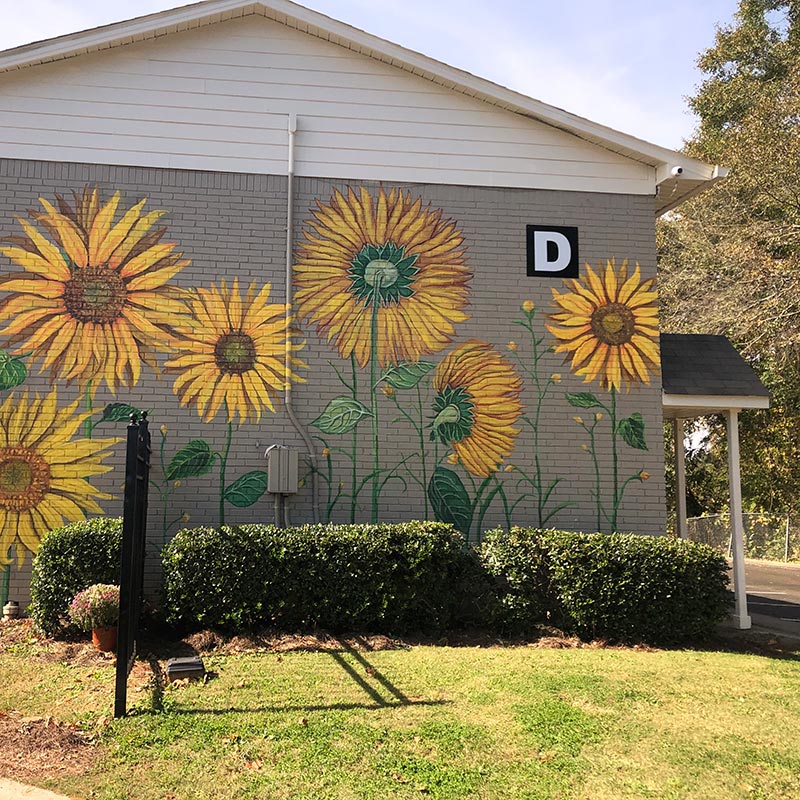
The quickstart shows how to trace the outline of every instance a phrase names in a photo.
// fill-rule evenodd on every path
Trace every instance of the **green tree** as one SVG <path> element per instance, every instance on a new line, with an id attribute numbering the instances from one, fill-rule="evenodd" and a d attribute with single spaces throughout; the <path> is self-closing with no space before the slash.
<path id="1" fill-rule="evenodd" d="M 697 132 L 685 149 L 692 156 L 729 167 L 729 177 L 681 207 L 658 225 L 663 330 L 726 334 L 754 366 L 772 394 L 773 409 L 768 412 L 750 412 L 742 416 L 743 490 L 745 503 L 756 510 L 800 509 L 800 276 L 800 1 L 742 0 L 732 24 L 718 30 L 714 46 L 700 56 L 698 63 L 705 78 L 689 103 L 700 119 Z M 718 454 L 711 457 L 706 467 L 725 467 Z M 720 447 L 721 436 L 710 436 L 711 447 Z"/>

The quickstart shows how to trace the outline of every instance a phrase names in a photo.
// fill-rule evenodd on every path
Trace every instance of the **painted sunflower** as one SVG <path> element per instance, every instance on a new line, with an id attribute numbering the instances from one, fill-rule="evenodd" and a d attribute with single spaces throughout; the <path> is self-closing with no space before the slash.
<path id="1" fill-rule="evenodd" d="M 9 564 L 8 552 L 14 545 L 20 567 L 26 550 L 35 554 L 44 533 L 66 523 L 83 519 L 87 513 L 104 514 L 96 501 L 111 499 L 111 495 L 97 491 L 87 479 L 107 472 L 113 468 L 101 462 L 109 455 L 108 448 L 121 440 L 117 438 L 101 439 L 73 438 L 91 412 L 75 414 L 79 400 L 59 410 L 55 388 L 44 398 L 30 398 L 27 391 L 18 395 L 10 394 L 0 406 L 0 565 Z"/>
<path id="2" fill-rule="evenodd" d="M 659 374 L 657 293 L 654 288 L 654 278 L 642 281 L 639 264 L 629 276 L 627 259 L 617 270 L 613 259 L 595 273 L 587 263 L 585 279 L 564 281 L 570 291 L 561 294 L 553 289 L 553 301 L 558 310 L 548 315 L 550 322 L 546 327 L 558 341 L 554 352 L 566 352 L 565 363 L 571 359 L 571 370 L 587 382 L 598 380 L 605 390 L 627 388 L 632 385 L 650 382 L 651 375 Z"/>
<path id="3" fill-rule="evenodd" d="M 498 470 L 503 459 L 512 452 L 519 429 L 513 427 L 521 413 L 520 393 L 523 385 L 510 363 L 488 344 L 472 339 L 449 353 L 436 368 L 433 382 L 437 395 L 434 401 L 435 416 L 432 424 L 431 439 L 453 446 L 457 458 L 474 476 L 487 477 Z"/>
<path id="4" fill-rule="evenodd" d="M 24 271 L 0 279 L 0 290 L 12 293 L 0 304 L 0 324 L 5 323 L 1 333 L 10 337 L 16 354 L 31 353 L 33 359 L 41 362 L 41 371 L 50 370 L 50 380 L 77 381 L 82 388 L 93 378 L 103 379 L 114 394 L 120 385 L 131 387 L 139 380 L 142 361 L 156 368 L 153 350 L 166 348 L 175 316 L 186 312 L 178 290 L 165 284 L 190 262 L 175 250 L 176 244 L 161 241 L 166 229 L 153 227 L 166 211 L 143 212 L 146 199 L 128 209 L 114 222 L 120 202 L 119 192 L 101 206 L 97 189 L 86 187 L 81 194 L 73 193 L 74 206 L 57 195 L 57 208 L 41 197 L 42 212 L 29 211 L 32 222 L 18 218 L 25 235 L 7 238 L 0 251 Z"/>
<path id="5" fill-rule="evenodd" d="M 173 389 L 183 406 L 194 405 L 200 417 L 207 423 L 215 417 L 224 403 L 227 409 L 228 423 L 238 414 L 240 421 L 259 421 L 265 408 L 275 412 L 273 397 L 286 388 L 288 381 L 302 380 L 293 372 L 286 376 L 285 355 L 287 346 L 294 352 L 303 346 L 291 341 L 290 325 L 292 320 L 286 305 L 268 303 L 271 285 L 266 283 L 258 292 L 254 281 L 242 299 L 237 278 L 230 289 L 221 280 L 219 290 L 213 283 L 209 289 L 197 289 L 189 301 L 192 317 L 183 335 L 184 341 L 179 345 L 184 352 L 173 357 L 164 364 L 167 373 L 178 373 Z M 296 367 L 306 366 L 293 356 L 290 362 Z"/>
<path id="6" fill-rule="evenodd" d="M 463 237 L 451 220 L 442 220 L 442 211 L 422 206 L 422 200 L 398 190 L 380 191 L 374 199 L 363 186 L 358 194 L 348 188 L 347 197 L 336 190 L 327 206 L 318 201 L 311 222 L 294 268 L 298 317 L 312 321 L 346 359 L 353 353 L 361 368 L 371 361 L 373 345 L 380 366 L 406 361 L 417 362 L 422 355 L 440 351 L 453 339 L 454 325 L 469 318 L 462 310 L 466 305 L 471 272 L 466 268 Z"/>

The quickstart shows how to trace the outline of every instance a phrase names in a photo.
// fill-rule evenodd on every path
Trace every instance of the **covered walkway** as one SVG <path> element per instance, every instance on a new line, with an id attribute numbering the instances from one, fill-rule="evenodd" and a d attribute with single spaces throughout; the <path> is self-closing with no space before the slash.
<path id="1" fill-rule="evenodd" d="M 685 420 L 718 413 L 725 417 L 727 427 L 729 496 L 733 551 L 733 578 L 735 597 L 734 623 L 741 629 L 751 628 L 752 621 L 748 611 L 741 490 L 739 436 L 739 412 L 749 409 L 765 409 L 769 407 L 769 394 L 756 374 L 724 336 L 687 334 L 661 334 L 662 373 L 662 401 L 664 418 L 672 421 L 674 433 L 677 532 L 680 537 L 687 539 L 685 459 Z"/>

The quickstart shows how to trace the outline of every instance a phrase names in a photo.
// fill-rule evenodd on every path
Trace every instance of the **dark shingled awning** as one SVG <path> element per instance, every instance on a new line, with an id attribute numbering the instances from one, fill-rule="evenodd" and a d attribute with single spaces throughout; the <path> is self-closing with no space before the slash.
<path id="1" fill-rule="evenodd" d="M 685 435 L 684 420 L 721 412 L 725 416 L 728 442 L 728 474 L 730 493 L 731 542 L 733 552 L 735 603 L 734 622 L 739 629 L 751 628 L 751 618 L 748 611 L 744 557 L 744 528 L 742 507 L 739 433 L 739 412 L 745 409 L 764 409 L 769 407 L 769 394 L 754 371 L 724 336 L 687 334 L 662 334 L 660 338 L 662 366 L 662 407 L 664 417 L 672 420 L 675 457 L 676 517 L 678 536 L 688 539 L 685 463 Z"/>
<path id="2" fill-rule="evenodd" d="M 750 365 L 743 359 L 726 337 L 717 335 L 689 334 L 665 334 L 660 336 L 662 364 L 662 387 L 665 394 L 677 395 L 731 396 L 768 398 L 769 394 Z"/>

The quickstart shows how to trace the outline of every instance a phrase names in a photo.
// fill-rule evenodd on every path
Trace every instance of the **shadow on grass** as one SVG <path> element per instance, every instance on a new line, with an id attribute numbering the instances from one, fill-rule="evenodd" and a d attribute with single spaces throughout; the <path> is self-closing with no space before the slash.
<path id="1" fill-rule="evenodd" d="M 360 702 L 298 705 L 279 705 L 250 708 L 244 707 L 231 707 L 215 709 L 173 709 L 173 713 L 191 715 L 220 715 L 230 713 L 261 713 L 316 712 L 362 710 L 382 710 L 414 706 L 438 706 L 450 704 L 452 701 L 444 699 L 430 700 L 411 698 L 399 688 L 382 673 L 360 652 L 347 642 L 338 640 L 339 647 L 335 649 L 326 649 L 321 651 L 330 656 L 333 660 L 352 681 L 359 688 L 370 698 L 371 702 Z M 366 678 L 345 656 L 352 658 L 363 670 Z M 368 679 L 373 681 L 390 697 L 386 697 Z"/>
<path id="2" fill-rule="evenodd" d="M 451 700 L 410 700 L 406 702 L 357 703 L 341 703 L 306 705 L 284 705 L 253 707 L 233 707 L 213 709 L 182 709 L 174 708 L 170 709 L 170 714 L 183 715 L 222 715 L 230 713 L 255 713 L 320 712 L 361 710 L 378 711 L 396 708 L 419 706 L 441 706 L 451 704 Z"/>

